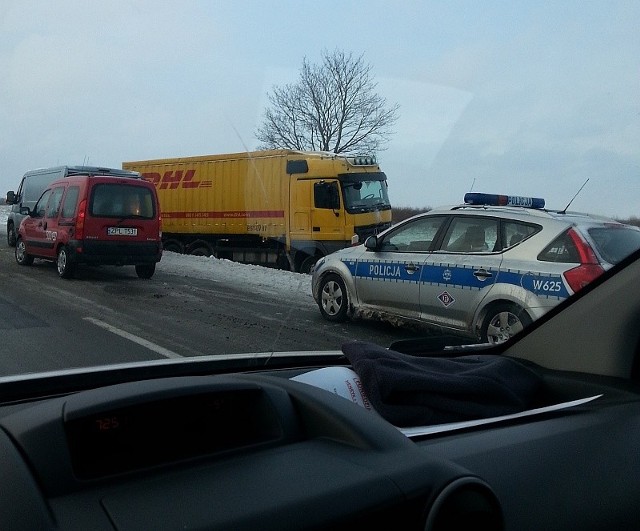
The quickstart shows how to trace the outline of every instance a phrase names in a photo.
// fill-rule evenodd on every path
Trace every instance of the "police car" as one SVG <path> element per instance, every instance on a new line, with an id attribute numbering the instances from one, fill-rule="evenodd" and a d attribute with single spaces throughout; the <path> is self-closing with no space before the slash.
<path id="1" fill-rule="evenodd" d="M 416 321 L 465 335 L 475 341 L 498 343 L 505 341 L 560 302 L 579 290 L 640 246 L 640 229 L 613 220 L 580 213 L 546 210 L 543 198 L 467 193 L 461 205 L 435 209 L 408 219 L 375 236 L 370 237 L 361 245 L 338 251 L 319 260 L 313 272 L 312 291 L 323 317 L 330 321 L 343 321 L 351 317 L 375 317 Z"/>

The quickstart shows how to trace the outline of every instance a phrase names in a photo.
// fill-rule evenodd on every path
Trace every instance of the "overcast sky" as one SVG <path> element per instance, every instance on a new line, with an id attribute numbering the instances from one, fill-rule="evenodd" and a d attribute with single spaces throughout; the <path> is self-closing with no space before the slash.
<path id="1" fill-rule="evenodd" d="M 401 106 L 393 140 L 377 157 L 389 180 L 389 192 L 393 205 L 419 207 L 459 203 L 466 191 L 542 196 L 550 208 L 563 208 L 588 178 L 588 183 L 572 204 L 572 209 L 619 217 L 640 216 L 640 1 L 405 1 L 198 1 L 58 1 L 0 0 L 0 193 L 17 187 L 21 174 L 32 168 L 64 164 L 87 164 L 120 167 L 123 161 L 244 151 L 258 146 L 254 133 L 262 118 L 267 92 L 274 86 L 295 80 L 304 56 L 318 62 L 322 50 L 338 48 L 364 57 L 371 66 L 381 96 Z"/>

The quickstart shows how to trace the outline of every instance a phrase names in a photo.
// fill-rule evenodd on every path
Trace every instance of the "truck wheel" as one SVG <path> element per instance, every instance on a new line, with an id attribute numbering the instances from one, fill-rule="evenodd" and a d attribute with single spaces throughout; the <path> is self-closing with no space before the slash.
<path id="1" fill-rule="evenodd" d="M 137 276 L 142 279 L 148 279 L 152 277 L 155 271 L 155 263 L 151 264 L 144 264 L 136 265 L 135 268 Z"/>
<path id="2" fill-rule="evenodd" d="M 163 243 L 163 250 L 166 251 L 182 254 L 184 253 L 184 245 L 177 240 L 168 240 Z"/>
<path id="3" fill-rule="evenodd" d="M 56 263 L 58 273 L 61 278 L 68 279 L 73 277 L 74 269 L 74 265 L 70 257 L 69 257 L 67 248 L 64 245 L 59 248 Z"/>
<path id="4" fill-rule="evenodd" d="M 212 256 L 213 253 L 209 247 L 205 245 L 197 245 L 189 249 L 187 254 L 195 256 L 208 256 L 206 257 Z"/>
<path id="5" fill-rule="evenodd" d="M 26 252 L 26 246 L 22 238 L 18 238 L 17 242 L 14 244 L 16 245 L 15 250 L 15 257 L 16 261 L 19 265 L 23 265 L 27 266 L 33 264 L 34 258 Z"/>
<path id="6" fill-rule="evenodd" d="M 291 268 L 289 261 L 286 255 L 284 254 L 279 254 L 276 261 L 276 267 L 279 269 L 289 271 Z"/>
<path id="7" fill-rule="evenodd" d="M 16 235 L 15 228 L 13 223 L 11 223 L 7 225 L 7 243 L 9 247 L 14 247 L 16 244 Z"/>
<path id="8" fill-rule="evenodd" d="M 327 275 L 322 279 L 320 287 L 320 295 L 318 303 L 321 314 L 325 319 L 335 322 L 342 322 L 347 319 L 348 299 L 347 291 L 343 280 L 339 275 L 332 273 Z"/>
<path id="9" fill-rule="evenodd" d="M 524 309 L 513 303 L 499 303 L 489 308 L 485 317 L 481 330 L 481 341 L 486 343 L 497 344 L 505 342 L 511 337 L 521 331 L 532 323 L 532 320 Z"/>
<path id="10" fill-rule="evenodd" d="M 303 260 L 300 265 L 299 270 L 300 273 L 309 274 L 312 270 L 318 260 L 318 256 L 309 256 Z"/>

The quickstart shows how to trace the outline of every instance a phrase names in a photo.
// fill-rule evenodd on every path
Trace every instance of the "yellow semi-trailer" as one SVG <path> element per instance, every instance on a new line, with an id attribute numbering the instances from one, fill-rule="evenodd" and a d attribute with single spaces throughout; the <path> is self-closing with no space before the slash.
<path id="1" fill-rule="evenodd" d="M 137 171 L 156 186 L 161 207 L 164 250 L 199 255 L 211 255 L 236 261 L 308 272 L 319 258 L 389 227 L 391 223 L 391 208 L 388 197 L 386 176 L 372 157 L 352 157 L 330 153 L 283 150 L 271 150 L 229 154 L 124 162 L 122 168 Z"/>

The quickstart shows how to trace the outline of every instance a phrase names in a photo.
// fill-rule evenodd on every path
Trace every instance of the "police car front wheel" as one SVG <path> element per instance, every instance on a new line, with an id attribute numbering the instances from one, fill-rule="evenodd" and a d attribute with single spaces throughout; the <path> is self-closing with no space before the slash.
<path id="1" fill-rule="evenodd" d="M 339 322 L 346 320 L 347 316 L 348 302 L 347 291 L 344 282 L 340 276 L 332 273 L 322 279 L 320 288 L 319 307 L 321 313 L 324 318 L 330 321 Z"/>

